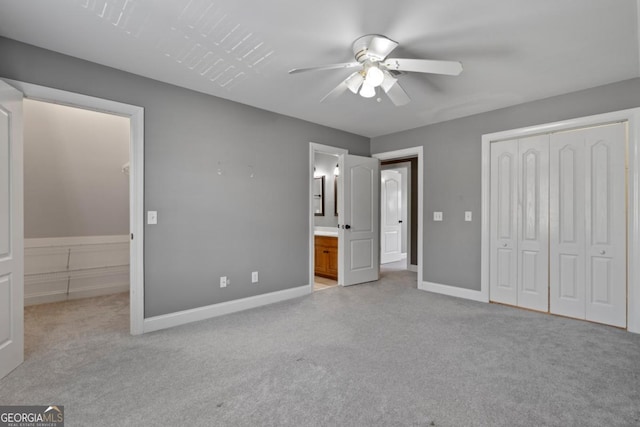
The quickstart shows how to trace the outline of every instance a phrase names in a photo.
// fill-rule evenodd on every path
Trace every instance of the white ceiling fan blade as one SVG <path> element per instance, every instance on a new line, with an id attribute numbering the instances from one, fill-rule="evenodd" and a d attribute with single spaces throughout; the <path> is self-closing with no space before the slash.
<path id="1" fill-rule="evenodd" d="M 461 63 L 456 61 L 426 60 L 424 59 L 412 59 L 390 58 L 384 61 L 384 66 L 391 70 L 426 73 L 450 75 L 457 76 L 462 72 L 463 68 Z"/>
<path id="2" fill-rule="evenodd" d="M 360 72 L 356 72 L 351 75 L 344 81 L 347 85 L 349 90 L 355 94 L 357 94 L 360 87 L 364 81 L 364 78 Z"/>
<path id="3" fill-rule="evenodd" d="M 347 80 L 343 81 L 331 91 L 320 100 L 320 102 L 324 102 L 326 100 L 332 100 L 336 99 L 346 91 L 350 88 L 349 87 L 346 81 Z"/>
<path id="4" fill-rule="evenodd" d="M 344 69 L 356 67 L 362 65 L 358 62 L 351 62 L 349 63 L 343 63 L 326 65 L 322 66 L 318 66 L 302 68 L 296 68 L 292 69 L 287 73 L 292 74 L 310 71 L 330 70 L 335 69 Z"/>
<path id="5" fill-rule="evenodd" d="M 385 78 L 381 86 L 384 91 L 392 102 L 397 106 L 405 105 L 410 102 L 410 98 L 394 77 L 389 73 L 385 71 Z"/>
<path id="6" fill-rule="evenodd" d="M 371 41 L 368 47 L 368 54 L 380 58 L 381 61 L 388 56 L 398 45 L 398 43 L 386 37 L 380 36 L 374 36 Z"/>

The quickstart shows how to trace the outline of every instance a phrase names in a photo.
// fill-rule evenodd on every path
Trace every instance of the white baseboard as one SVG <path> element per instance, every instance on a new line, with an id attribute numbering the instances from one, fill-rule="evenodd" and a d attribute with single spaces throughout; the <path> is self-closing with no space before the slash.
<path id="1" fill-rule="evenodd" d="M 408 263 L 407 270 L 418 273 L 418 267 L 417 265 L 409 264 Z"/>
<path id="2" fill-rule="evenodd" d="M 481 291 L 472 290 L 453 286 L 440 284 L 429 282 L 423 282 L 419 289 L 427 291 L 446 295 L 470 300 L 487 303 L 489 302 L 488 297 L 484 295 Z"/>
<path id="3" fill-rule="evenodd" d="M 211 305 L 148 318 L 144 319 L 143 329 L 144 333 L 165 329 L 193 322 L 233 313 L 291 299 L 311 294 L 312 292 L 312 286 L 308 285 L 298 287 L 245 298 Z"/>

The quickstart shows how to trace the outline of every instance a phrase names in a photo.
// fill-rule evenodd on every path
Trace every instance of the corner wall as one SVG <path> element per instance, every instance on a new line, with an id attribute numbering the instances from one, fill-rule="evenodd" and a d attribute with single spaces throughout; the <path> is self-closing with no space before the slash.
<path id="1" fill-rule="evenodd" d="M 369 155 L 369 139 L 170 85 L 0 37 L 0 76 L 8 78 L 145 107 L 145 210 L 158 210 L 158 225 L 145 226 L 145 318 L 293 288 L 308 284 L 308 226 L 308 145 L 313 142 L 345 148 L 356 155 Z M 219 276 L 228 276 L 232 283 L 222 290 L 218 284 Z M 259 271 L 260 283 L 251 285 L 251 271 Z"/>
<path id="2" fill-rule="evenodd" d="M 418 146 L 424 146 L 424 237 L 423 281 L 480 291 L 481 224 L 481 136 L 484 134 L 631 108 L 640 106 L 640 78 L 624 81 L 493 111 L 485 113 L 371 139 L 371 154 Z M 443 222 L 433 222 L 433 211 L 443 211 Z M 464 222 L 464 211 L 473 211 L 473 222 Z"/>

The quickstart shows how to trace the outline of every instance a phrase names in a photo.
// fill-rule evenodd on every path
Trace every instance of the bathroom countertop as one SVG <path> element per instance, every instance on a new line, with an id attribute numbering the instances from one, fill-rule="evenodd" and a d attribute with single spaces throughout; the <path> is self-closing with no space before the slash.
<path id="1" fill-rule="evenodd" d="M 319 236 L 323 236 L 338 237 L 338 232 L 337 228 L 331 227 L 316 227 L 314 230 L 314 235 Z"/>

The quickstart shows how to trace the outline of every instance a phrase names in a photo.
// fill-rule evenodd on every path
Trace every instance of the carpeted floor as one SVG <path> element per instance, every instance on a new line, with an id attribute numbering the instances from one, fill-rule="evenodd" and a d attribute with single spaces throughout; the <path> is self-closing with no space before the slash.
<path id="1" fill-rule="evenodd" d="M 501 306 L 457 299 L 415 290 L 415 274 L 407 271 L 384 271 L 379 282 L 344 288 L 331 288 L 302 298 L 136 337 L 128 334 L 128 299 L 122 295 L 26 308 L 26 362 L 0 382 L 0 404 L 64 404 L 67 426 L 171 425 L 240 426 L 640 426 L 640 336 L 604 326 Z"/>

